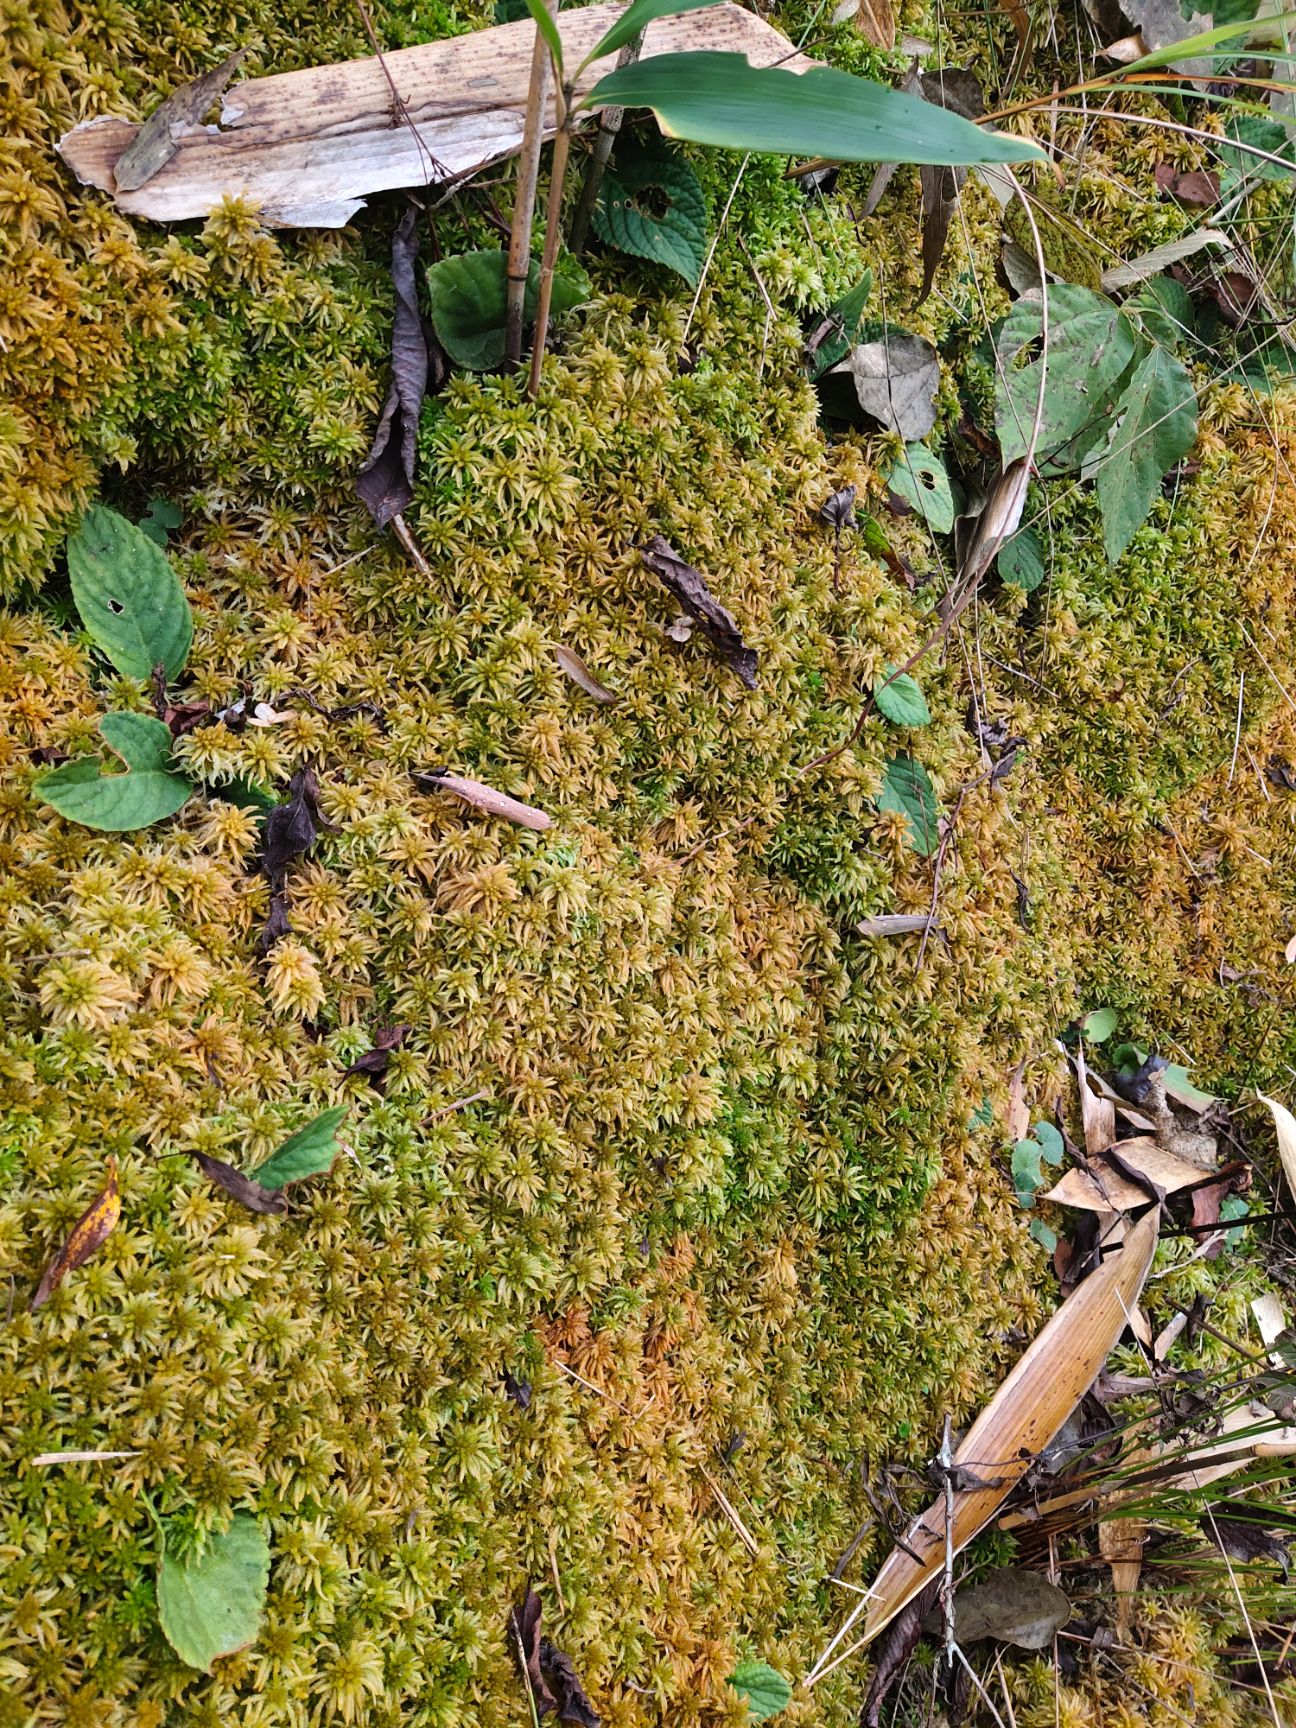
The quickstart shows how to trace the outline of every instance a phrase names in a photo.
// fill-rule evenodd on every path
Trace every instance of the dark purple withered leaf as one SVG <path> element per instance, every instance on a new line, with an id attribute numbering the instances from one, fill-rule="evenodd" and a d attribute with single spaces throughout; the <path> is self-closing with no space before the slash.
<path id="1" fill-rule="evenodd" d="M 206 1176 L 233 1198 L 253 1212 L 269 1215 L 281 1215 L 286 1212 L 287 1202 L 284 1194 L 272 1192 L 228 1163 L 209 1155 L 193 1152 L 193 1156 Z"/>
<path id="2" fill-rule="evenodd" d="M 540 1599 L 528 1582 L 521 1602 L 509 1610 L 509 1636 L 513 1654 L 521 1665 L 538 1716 L 543 1716 L 556 1707 L 557 1702 L 546 1681 L 540 1663 L 541 1645 L 540 1626 L 542 1609 Z"/>
<path id="3" fill-rule="evenodd" d="M 640 549 L 643 562 L 656 575 L 691 616 L 748 689 L 757 688 L 757 654 L 744 640 L 732 615 L 715 600 L 701 574 L 679 557 L 662 535 L 653 535 Z"/>
<path id="4" fill-rule="evenodd" d="M 372 1047 L 353 1062 L 344 1072 L 348 1075 L 364 1074 L 368 1076 L 375 1089 L 381 1093 L 385 1090 L 386 1075 L 392 1052 L 400 1048 L 410 1028 L 407 1024 L 396 1024 L 377 1028 L 374 1033 Z"/>
<path id="5" fill-rule="evenodd" d="M 571 1659 L 548 1639 L 542 1639 L 540 1646 L 541 1664 L 550 1687 L 556 1697 L 559 1722 L 574 1724 L 579 1728 L 600 1728 L 600 1718 L 594 1710 L 577 1675 Z"/>
<path id="6" fill-rule="evenodd" d="M 508 1397 L 523 1411 L 529 1409 L 532 1401 L 532 1386 L 528 1382 L 517 1377 L 506 1368 L 502 1374 L 501 1379 L 504 1390 Z"/>
<path id="7" fill-rule="evenodd" d="M 919 303 L 928 297 L 947 243 L 952 217 L 967 170 L 943 166 L 923 166 L 920 170 L 922 214 L 922 249 L 924 277 Z M 928 102 L 941 106 L 970 120 L 976 120 L 984 109 L 980 84 L 972 73 L 958 69 L 948 69 L 921 77 L 920 93 Z"/>
<path id="8" fill-rule="evenodd" d="M 937 1601 L 944 1579 L 937 1577 L 896 1615 L 879 1640 L 875 1655 L 874 1670 L 861 1719 L 861 1728 L 879 1728 L 882 1707 L 910 1659 L 922 1633 L 923 1622 Z"/>
<path id="9" fill-rule="evenodd" d="M 413 498 L 419 416 L 425 394 L 439 392 L 448 377 L 449 363 L 434 334 L 425 325 L 418 307 L 415 270 L 418 251 L 418 209 L 410 206 L 393 235 L 391 273 L 395 294 L 390 385 L 370 452 L 356 478 L 356 491 L 380 528 L 406 509 Z"/>
<path id="10" fill-rule="evenodd" d="M 288 918 L 286 897 L 282 890 L 277 890 L 272 893 L 267 919 L 258 941 L 259 952 L 264 959 L 278 942 L 293 932 Z"/>
<path id="11" fill-rule="evenodd" d="M 848 485 L 831 494 L 820 507 L 818 513 L 819 518 L 836 531 L 852 526 L 854 521 L 854 505 L 858 489 L 853 485 Z"/>
<path id="12" fill-rule="evenodd" d="M 320 812 L 318 782 L 312 769 L 302 768 L 290 779 L 288 799 L 274 806 L 266 815 L 261 867 L 275 888 L 281 887 L 288 863 L 308 852 L 321 832 L 330 831 Z"/>

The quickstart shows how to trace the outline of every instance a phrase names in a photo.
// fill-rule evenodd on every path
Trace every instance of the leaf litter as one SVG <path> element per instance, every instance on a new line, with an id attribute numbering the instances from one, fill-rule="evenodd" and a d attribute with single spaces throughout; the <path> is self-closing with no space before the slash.
<path id="1" fill-rule="evenodd" d="M 542 1633 L 542 1605 L 539 1597 L 528 1582 L 521 1601 L 509 1610 L 508 1628 L 515 1658 L 519 1661 L 537 1718 L 556 1710 L 559 1722 L 576 1724 L 578 1728 L 599 1728 L 600 1718 L 594 1710 L 570 1658 Z"/>
<path id="2" fill-rule="evenodd" d="M 505 819 L 532 830 L 544 831 L 553 825 L 553 818 L 543 811 L 477 780 L 453 774 L 446 770 L 415 771 L 413 778 L 420 790 L 447 794 L 487 814 Z"/>
<path id="3" fill-rule="evenodd" d="M 655 534 L 639 549 L 642 562 L 659 578 L 749 690 L 757 688 L 758 653 L 745 642 L 734 617 L 714 598 L 704 577 L 677 554 L 663 536 Z"/>
<path id="4" fill-rule="evenodd" d="M 117 1159 L 109 1154 L 105 1184 L 76 1222 L 63 1245 L 47 1266 L 29 1303 L 29 1312 L 35 1312 L 41 1308 L 68 1274 L 81 1268 L 95 1255 L 119 1222 L 121 1213 Z"/>

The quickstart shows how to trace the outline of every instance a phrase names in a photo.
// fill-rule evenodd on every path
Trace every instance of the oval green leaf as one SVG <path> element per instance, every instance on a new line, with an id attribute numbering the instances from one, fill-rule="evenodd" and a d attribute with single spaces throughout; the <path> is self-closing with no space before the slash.
<path id="1" fill-rule="evenodd" d="M 1002 580 L 1026 593 L 1033 592 L 1043 581 L 1046 575 L 1042 544 L 1034 529 L 1028 526 L 1022 528 L 1000 548 L 997 557 L 997 569 Z"/>
<path id="2" fill-rule="evenodd" d="M 876 688 L 874 698 L 877 709 L 887 720 L 896 725 L 912 728 L 930 724 L 931 716 L 921 688 L 912 677 L 904 673 L 887 676 Z"/>
<path id="3" fill-rule="evenodd" d="M 1087 1042 L 1097 1044 L 1105 1042 L 1116 1029 L 1118 1018 L 1116 1011 L 1108 1006 L 1091 1011 L 1083 1020 L 1080 1029 L 1082 1035 Z"/>
<path id="4" fill-rule="evenodd" d="M 163 1633 L 182 1660 L 207 1673 L 216 1659 L 248 1646 L 258 1635 L 268 1584 L 270 1557 L 266 1537 L 256 1517 L 240 1511 L 224 1534 L 210 1537 L 201 1553 L 182 1562 L 165 1552 L 159 1564 L 157 1582 L 158 1611 Z"/>
<path id="5" fill-rule="evenodd" d="M 893 759 L 885 769 L 877 803 L 879 811 L 897 812 L 906 816 L 909 824 L 910 844 L 921 856 L 930 856 L 939 844 L 939 810 L 933 786 L 923 765 L 910 755 L 902 755 Z"/>
<path id="6" fill-rule="evenodd" d="M 468 370 L 491 370 L 504 360 L 507 286 L 507 257 L 500 251 L 481 251 L 448 257 L 429 267 L 426 273 L 432 319 L 438 338 L 453 361 Z M 581 267 L 569 258 L 560 258 L 555 272 L 552 300 L 552 313 L 560 314 L 587 300 L 591 284 Z M 524 318 L 528 323 L 535 319 L 538 298 L 539 264 L 531 260 L 524 300 Z"/>
<path id="7" fill-rule="evenodd" d="M 1023 140 L 990 132 L 947 110 L 872 81 L 823 65 L 799 74 L 779 67 L 753 68 L 742 54 L 697 51 L 655 55 L 606 75 L 585 100 L 583 107 L 650 108 L 666 135 L 724 149 L 797 156 L 821 156 L 840 161 L 876 161 L 956 165 L 1045 160 L 1039 148 Z"/>
<path id="8" fill-rule="evenodd" d="M 87 632 L 119 672 L 128 677 L 146 680 L 160 663 L 169 679 L 175 677 L 185 665 L 192 639 L 192 615 L 181 584 L 156 542 L 146 533 L 106 506 L 93 505 L 67 543 L 68 566 L 74 602 Z"/>
<path id="9" fill-rule="evenodd" d="M 593 225 L 600 238 L 622 252 L 663 266 L 682 276 L 693 287 L 698 280 L 707 251 L 708 205 L 699 180 L 690 165 L 682 158 L 659 152 L 619 153 L 616 162 L 604 175 L 600 200 L 593 217 Z M 656 193 L 666 206 L 659 215 L 642 196 L 646 192 Z"/>
<path id="10" fill-rule="evenodd" d="M 335 1135 L 347 1113 L 347 1108 L 343 1106 L 327 1110 L 280 1145 L 262 1165 L 253 1172 L 253 1179 L 265 1188 L 276 1191 L 287 1185 L 329 1171 L 341 1151 Z"/>
<path id="11" fill-rule="evenodd" d="M 1041 1149 L 1044 1157 L 1050 1164 L 1059 1165 L 1063 1159 L 1065 1148 L 1063 1137 L 1054 1125 L 1046 1121 L 1040 1121 L 1033 1126 L 1033 1134 Z"/>
<path id="12" fill-rule="evenodd" d="M 790 1683 L 775 1669 L 766 1663 L 753 1661 L 740 1664 L 729 1678 L 729 1684 L 748 1701 L 751 1721 L 764 1721 L 780 1713 L 790 1702 L 792 1694 Z"/>
<path id="13" fill-rule="evenodd" d="M 921 442 L 906 445 L 887 481 L 888 487 L 893 494 L 911 504 L 922 516 L 933 533 L 944 533 L 952 530 L 955 517 L 954 499 L 945 465 Z"/>
<path id="14" fill-rule="evenodd" d="M 126 771 L 104 774 L 99 757 L 85 756 L 38 777 L 33 788 L 37 797 L 69 821 L 105 832 L 125 832 L 141 829 L 176 813 L 194 792 L 192 781 L 169 768 L 173 741 L 168 726 L 153 717 L 134 713 L 111 713 L 101 718 L 99 728 L 107 744 L 126 765 Z"/>

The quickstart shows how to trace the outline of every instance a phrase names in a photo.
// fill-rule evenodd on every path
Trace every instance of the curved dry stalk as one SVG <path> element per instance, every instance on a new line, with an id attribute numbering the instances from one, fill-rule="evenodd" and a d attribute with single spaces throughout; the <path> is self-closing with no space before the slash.
<path id="1" fill-rule="evenodd" d="M 540 270 L 535 327 L 527 389 L 528 396 L 533 400 L 538 392 L 547 339 L 547 330 L 552 298 L 554 273 L 561 232 L 561 209 L 571 138 L 569 105 L 564 91 L 558 98 L 558 129 L 554 141 L 546 216 L 545 241 Z"/>

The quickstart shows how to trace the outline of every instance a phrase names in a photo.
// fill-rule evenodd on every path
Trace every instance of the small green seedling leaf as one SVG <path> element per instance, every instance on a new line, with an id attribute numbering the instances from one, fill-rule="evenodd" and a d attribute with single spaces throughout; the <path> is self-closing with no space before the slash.
<path id="1" fill-rule="evenodd" d="M 118 671 L 129 678 L 148 679 L 157 664 L 163 665 L 168 679 L 176 677 L 185 664 L 193 637 L 192 616 L 182 586 L 157 544 L 139 527 L 102 505 L 93 505 L 66 544 L 73 599 L 86 630 Z"/>
<path id="2" fill-rule="evenodd" d="M 98 726 L 107 744 L 126 766 L 126 772 L 103 773 L 100 758 L 92 756 L 77 759 L 40 776 L 33 785 L 37 797 L 69 821 L 104 832 L 127 832 L 141 829 L 176 813 L 194 792 L 192 781 L 169 768 L 173 742 L 169 727 L 153 717 L 132 713 L 114 713 L 103 716 Z"/>
<path id="3" fill-rule="evenodd" d="M 1052 1165 L 1060 1165 L 1064 1156 L 1065 1148 L 1063 1139 L 1057 1128 L 1049 1122 L 1043 1121 L 1034 1124 L 1032 1131 L 1035 1139 L 1039 1144 L 1043 1157 Z"/>
<path id="4" fill-rule="evenodd" d="M 921 443 L 908 443 L 886 482 L 893 494 L 912 505 L 922 515 L 932 532 L 945 533 L 953 529 L 955 515 L 955 505 L 947 472 L 943 462 Z"/>
<path id="5" fill-rule="evenodd" d="M 993 1106 L 989 1098 L 983 1096 L 981 1103 L 968 1119 L 967 1128 L 970 1133 L 993 1124 L 994 1116 Z"/>
<path id="6" fill-rule="evenodd" d="M 157 1569 L 157 1601 L 162 1631 L 180 1658 L 193 1667 L 209 1673 L 215 1660 L 252 1644 L 259 1632 L 269 1577 L 270 1557 L 267 1539 L 259 1521 L 249 1513 L 239 1512 L 224 1535 L 211 1535 L 201 1553 L 182 1562 L 165 1551 Z"/>
<path id="7" fill-rule="evenodd" d="M 1035 1240 L 1051 1255 L 1058 1247 L 1058 1239 L 1056 1233 L 1039 1218 L 1035 1217 L 1030 1221 L 1029 1234 Z"/>
<path id="8" fill-rule="evenodd" d="M 774 1668 L 763 1662 L 747 1662 L 740 1665 L 729 1678 L 729 1683 L 739 1694 L 747 1699 L 751 1721 L 761 1722 L 774 1717 L 787 1707 L 792 1695 L 790 1683 Z"/>
<path id="9" fill-rule="evenodd" d="M 1028 594 L 1040 586 L 1046 575 L 1043 547 L 1036 530 L 1028 526 L 1022 528 L 1001 547 L 997 555 L 997 570 L 1002 581 Z"/>
<path id="10" fill-rule="evenodd" d="M 888 667 L 881 682 L 875 690 L 875 703 L 878 710 L 887 720 L 898 726 L 914 728 L 930 724 L 931 716 L 921 688 L 911 676 L 902 672 L 892 676 Z"/>
<path id="11" fill-rule="evenodd" d="M 1232 1222 L 1240 1220 L 1248 1216 L 1250 1208 L 1247 1199 L 1233 1193 L 1224 1197 L 1220 1204 L 1219 1213 L 1220 1220 L 1224 1222 Z M 1244 1239 L 1242 1230 L 1229 1230 L 1224 1237 L 1224 1246 L 1231 1249 L 1237 1247 Z"/>
<path id="12" fill-rule="evenodd" d="M 814 350 L 810 358 L 809 375 L 811 382 L 816 382 L 843 360 L 848 352 L 861 340 L 865 313 L 874 282 L 872 269 L 865 269 L 858 282 L 830 308 L 823 321 L 830 325 L 830 329 Z"/>
<path id="13" fill-rule="evenodd" d="M 335 1135 L 347 1113 L 346 1106 L 328 1109 L 280 1145 L 263 1164 L 252 1173 L 254 1180 L 267 1190 L 276 1191 L 287 1185 L 329 1171 L 341 1151 Z"/>
<path id="14" fill-rule="evenodd" d="M 1013 1150 L 1011 1165 L 1013 1179 L 1019 1201 L 1023 1207 L 1031 1207 L 1034 1194 L 1044 1183 L 1041 1165 L 1042 1148 L 1035 1139 L 1017 1141 Z"/>
<path id="15" fill-rule="evenodd" d="M 450 256 L 429 267 L 426 273 L 432 319 L 438 337 L 451 359 L 468 370 L 491 370 L 504 360 L 507 287 L 507 257 L 503 252 L 491 250 Z M 579 265 L 569 258 L 559 259 L 553 283 L 552 311 L 556 316 L 587 300 L 590 292 L 590 281 Z M 534 321 L 538 300 L 539 263 L 533 259 L 530 263 L 524 301 L 524 319 Z"/>
<path id="16" fill-rule="evenodd" d="M 1118 1016 L 1115 1010 L 1109 1007 L 1104 1007 L 1092 1011 L 1083 1018 L 1080 1029 L 1081 1035 L 1089 1044 L 1102 1044 L 1115 1032 L 1118 1022 Z"/>
<path id="17" fill-rule="evenodd" d="M 618 152 L 614 165 L 605 172 L 600 199 L 592 223 L 600 238 L 624 253 L 661 265 L 682 276 L 692 286 L 696 285 L 706 256 L 708 213 L 707 200 L 695 172 L 684 158 L 658 151 Z M 656 199 L 644 198 L 645 193 L 658 194 Z M 665 210 L 654 208 L 664 200 Z"/>
<path id="18" fill-rule="evenodd" d="M 138 525 L 141 531 L 160 548 L 165 549 L 169 535 L 182 524 L 182 513 L 176 505 L 163 497 L 154 497 L 150 502 L 147 512 Z"/>
<path id="19" fill-rule="evenodd" d="M 939 844 L 939 808 L 933 786 L 923 765 L 910 755 L 901 755 L 893 759 L 885 769 L 878 799 L 878 811 L 898 812 L 906 816 L 909 824 L 910 844 L 921 856 L 930 856 Z"/>

